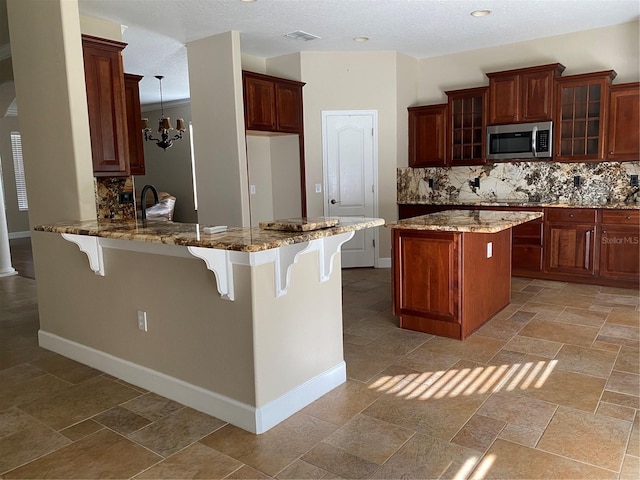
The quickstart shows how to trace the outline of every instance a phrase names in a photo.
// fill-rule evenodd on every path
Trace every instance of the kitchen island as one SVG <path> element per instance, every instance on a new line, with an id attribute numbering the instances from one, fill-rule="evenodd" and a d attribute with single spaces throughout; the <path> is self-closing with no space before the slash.
<path id="1" fill-rule="evenodd" d="M 317 229 L 305 219 L 298 219 L 305 231 L 287 231 L 232 227 L 222 230 L 201 225 L 153 221 L 124 222 L 96 221 L 67 222 L 35 227 L 34 240 L 39 242 L 45 264 L 38 272 L 38 281 L 57 285 L 55 292 L 41 295 L 39 345 L 255 433 L 266 431 L 346 380 L 342 343 L 341 245 L 352 237 L 356 230 L 381 226 L 385 221 L 373 218 L 355 219 L 338 217 L 336 226 Z M 121 291 L 117 298 L 103 294 L 107 291 Z"/>
<path id="2" fill-rule="evenodd" d="M 541 212 L 531 212 L 451 210 L 401 220 L 385 225 L 392 228 L 393 314 L 400 317 L 400 327 L 462 340 L 510 303 L 511 275 L 511 228 L 543 216 Z"/>

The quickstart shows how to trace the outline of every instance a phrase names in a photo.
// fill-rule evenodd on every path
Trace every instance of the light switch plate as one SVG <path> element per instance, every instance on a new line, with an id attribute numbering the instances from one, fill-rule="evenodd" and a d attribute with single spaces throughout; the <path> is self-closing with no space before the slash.
<path id="1" fill-rule="evenodd" d="M 137 314 L 138 329 L 144 332 L 148 332 L 147 320 L 146 311 L 138 311 Z"/>
<path id="2" fill-rule="evenodd" d="M 250 193 L 251 195 L 255 195 L 256 193 L 256 185 L 250 185 Z"/>
<path id="3" fill-rule="evenodd" d="M 315 193 L 321 193 L 322 191 L 322 185 L 320 183 L 316 183 L 318 184 L 315 184 Z"/>

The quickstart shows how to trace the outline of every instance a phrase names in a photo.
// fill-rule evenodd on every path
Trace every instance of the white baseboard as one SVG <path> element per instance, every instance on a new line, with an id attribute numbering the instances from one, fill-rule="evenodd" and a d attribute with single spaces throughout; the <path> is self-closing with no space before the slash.
<path id="1" fill-rule="evenodd" d="M 9 239 L 27 238 L 31 236 L 30 231 L 19 231 L 17 232 L 12 232 L 8 234 Z"/>
<path id="2" fill-rule="evenodd" d="M 39 346 L 77 361 L 192 408 L 218 418 L 250 432 L 259 434 L 265 432 L 282 421 L 346 381 L 346 365 L 344 361 L 293 389 L 282 396 L 259 408 L 235 400 L 148 368 L 42 330 L 38 330 Z"/>
<path id="3" fill-rule="evenodd" d="M 385 257 L 387 258 L 378 258 L 378 260 L 376 268 L 391 268 L 391 258 L 389 257 Z"/>

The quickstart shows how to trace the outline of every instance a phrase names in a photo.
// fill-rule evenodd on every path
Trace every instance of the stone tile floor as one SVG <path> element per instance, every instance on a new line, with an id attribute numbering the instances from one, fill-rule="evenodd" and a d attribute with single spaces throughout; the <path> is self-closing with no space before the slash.
<path id="1" fill-rule="evenodd" d="M 499 479 L 520 478 L 640 478 L 639 291 L 514 278 L 512 303 L 464 342 L 399 329 L 391 311 L 390 270 L 354 269 L 343 271 L 344 350 L 349 380 L 344 384 L 264 434 L 258 436 L 50 352 L 37 346 L 38 317 L 35 280 L 21 276 L 0 278 L 0 478 L 36 478 L 245 479 L 254 478 L 305 479 L 330 478 L 422 479 L 441 478 Z"/>

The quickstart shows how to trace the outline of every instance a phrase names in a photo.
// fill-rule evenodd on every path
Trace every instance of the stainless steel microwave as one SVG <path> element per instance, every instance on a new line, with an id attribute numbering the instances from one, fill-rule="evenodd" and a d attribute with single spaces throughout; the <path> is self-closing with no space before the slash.
<path id="1" fill-rule="evenodd" d="M 552 157 L 552 121 L 547 122 L 527 123 L 488 126 L 486 146 L 488 159 L 505 161 L 515 159 L 544 159 Z"/>

